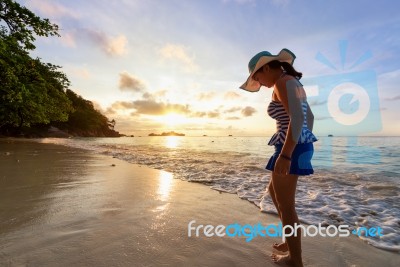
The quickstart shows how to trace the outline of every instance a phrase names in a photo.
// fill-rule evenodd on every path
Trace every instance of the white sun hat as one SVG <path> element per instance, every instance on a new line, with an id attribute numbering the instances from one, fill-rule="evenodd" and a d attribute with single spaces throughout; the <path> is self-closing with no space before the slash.
<path id="1" fill-rule="evenodd" d="M 269 51 L 264 51 L 260 52 L 253 57 L 249 62 L 248 66 L 250 75 L 247 80 L 244 84 L 239 87 L 242 89 L 251 92 L 256 92 L 260 90 L 261 84 L 257 81 L 255 81 L 252 77 L 254 73 L 266 64 L 272 61 L 277 60 L 282 62 L 286 62 L 292 65 L 296 57 L 294 53 L 293 53 L 288 49 L 285 48 L 280 51 L 278 55 L 272 55 Z"/>

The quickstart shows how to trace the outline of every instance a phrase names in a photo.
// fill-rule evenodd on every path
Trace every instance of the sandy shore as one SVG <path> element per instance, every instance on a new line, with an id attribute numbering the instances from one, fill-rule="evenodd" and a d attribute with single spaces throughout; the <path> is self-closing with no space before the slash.
<path id="1" fill-rule="evenodd" d="M 271 244 L 280 240 L 279 238 L 258 237 L 247 243 L 244 237 L 188 237 L 188 222 L 195 220 L 195 224 L 228 225 L 233 223 L 246 224 L 278 224 L 278 217 L 260 212 L 254 205 L 231 194 L 222 194 L 203 185 L 174 179 L 171 173 L 151 169 L 87 151 L 48 144 L 42 144 L 18 140 L 2 139 L 0 145 L 0 266 L 277 266 L 268 259 L 272 251 Z M 305 266 L 397 266 L 400 261 L 399 254 L 376 249 L 353 236 L 340 238 L 303 238 L 303 251 Z"/>

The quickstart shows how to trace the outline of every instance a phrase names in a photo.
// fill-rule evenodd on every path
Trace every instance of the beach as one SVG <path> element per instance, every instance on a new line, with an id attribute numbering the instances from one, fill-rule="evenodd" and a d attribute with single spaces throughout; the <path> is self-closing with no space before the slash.
<path id="1" fill-rule="evenodd" d="M 223 193 L 201 184 L 176 179 L 173 173 L 149 168 L 143 165 L 129 163 L 117 158 L 82 149 L 15 139 L 2 139 L 0 155 L 0 266 L 208 266 L 276 266 L 269 257 L 273 251 L 270 245 L 281 240 L 277 237 L 257 237 L 247 243 L 244 237 L 188 236 L 188 223 L 195 220 L 195 225 L 227 225 L 235 223 L 243 224 L 279 224 L 277 215 L 261 212 L 259 208 L 250 202 L 239 198 L 235 194 Z M 400 254 L 375 248 L 353 236 L 345 237 L 317 237 L 303 237 L 303 257 L 305 266 L 399 266 Z"/>

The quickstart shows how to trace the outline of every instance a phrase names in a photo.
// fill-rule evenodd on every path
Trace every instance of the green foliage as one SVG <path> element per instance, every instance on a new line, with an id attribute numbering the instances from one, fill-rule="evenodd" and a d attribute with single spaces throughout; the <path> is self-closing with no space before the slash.
<path id="1" fill-rule="evenodd" d="M 105 127 L 108 128 L 108 119 L 98 111 L 94 107 L 91 101 L 86 100 L 72 91 L 68 89 L 66 93 L 72 104 L 74 111 L 69 115 L 68 126 L 69 131 L 80 131 L 78 130 L 87 131 L 96 131 L 100 130 Z"/>
<path id="2" fill-rule="evenodd" d="M 4 33 L 20 43 L 24 49 L 33 50 L 35 47 L 33 43 L 35 40 L 34 33 L 38 36 L 59 36 L 58 31 L 58 26 L 50 23 L 49 19 L 43 19 L 37 16 L 27 8 L 22 6 L 18 3 L 14 1 L 10 0 L 0 0 L 0 21 L 4 21 L 7 26 L 0 26 Z"/>
<path id="3" fill-rule="evenodd" d="M 73 111 L 69 113 L 69 118 L 67 122 L 52 123 L 52 125 L 57 127 L 67 132 L 71 135 L 76 136 L 94 136 L 101 137 L 110 136 L 117 137 L 121 135 L 118 132 L 114 131 L 115 120 L 110 121 L 100 112 L 94 108 L 93 103 L 90 101 L 86 100 L 71 90 L 67 89 L 66 94 L 68 98 L 72 103 Z"/>
<path id="4" fill-rule="evenodd" d="M 32 59 L 13 36 L 7 35 L 4 30 L 0 30 L 0 125 L 8 125 L 20 127 L 27 126 L 38 123 L 48 123 L 51 121 L 66 121 L 68 114 L 71 110 L 71 104 L 65 94 L 65 90 L 68 86 L 69 82 L 65 74 L 57 70 L 59 67 L 41 62 L 40 59 Z"/>
<path id="5" fill-rule="evenodd" d="M 0 132 L 9 133 L 8 129 L 17 128 L 19 132 L 24 127 L 30 127 L 36 125 L 37 129 L 42 129 L 44 125 L 56 125 L 68 130 L 71 134 L 85 136 L 120 136 L 113 129 L 115 121 L 109 122 L 107 118 L 94 108 L 91 102 L 84 99 L 68 89 L 70 83 L 65 74 L 59 71 L 60 67 L 48 63 L 44 63 L 38 58 L 34 59 L 30 57 L 29 51 L 34 49 L 35 36 L 58 36 L 58 26 L 50 23 L 49 19 L 42 19 L 15 1 L 9 0 L 0 0 Z"/>

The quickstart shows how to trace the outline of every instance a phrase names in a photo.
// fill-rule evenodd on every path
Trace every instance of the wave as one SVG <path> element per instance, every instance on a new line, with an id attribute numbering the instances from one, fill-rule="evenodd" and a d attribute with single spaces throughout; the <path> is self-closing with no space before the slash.
<path id="1" fill-rule="evenodd" d="M 299 178 L 296 196 L 296 207 L 300 220 L 304 223 L 311 224 L 334 225 L 345 224 L 349 225 L 351 230 L 360 227 L 382 227 L 384 235 L 380 238 L 368 237 L 361 238 L 378 248 L 400 251 L 400 218 L 399 183 L 388 183 L 382 180 L 373 168 L 364 172 L 352 173 L 353 169 L 340 168 L 317 168 L 314 175 Z M 219 151 L 203 149 L 192 149 L 185 147 L 179 149 L 152 145 L 113 144 L 98 142 L 91 142 L 75 140 L 63 141 L 65 145 L 94 150 L 100 153 L 124 160 L 132 163 L 146 165 L 152 168 L 173 172 L 175 177 L 183 180 L 205 184 L 215 190 L 234 194 L 255 204 L 264 212 L 277 214 L 272 201 L 268 194 L 267 187 L 270 180 L 270 172 L 265 169 L 267 159 L 248 152 L 228 151 Z"/>

